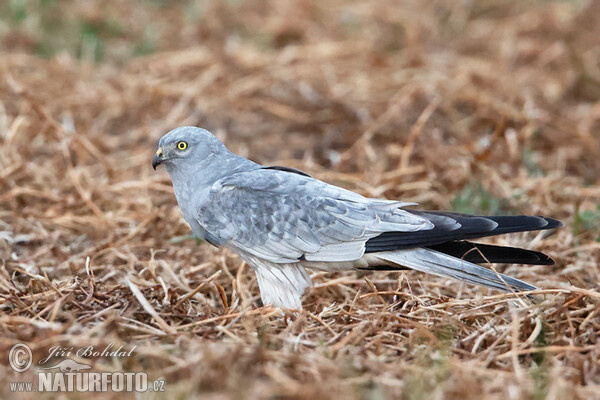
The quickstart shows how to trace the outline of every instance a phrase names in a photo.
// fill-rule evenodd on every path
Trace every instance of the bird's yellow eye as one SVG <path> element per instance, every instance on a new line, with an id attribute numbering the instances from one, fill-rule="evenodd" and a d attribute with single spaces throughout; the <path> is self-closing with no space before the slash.
<path id="1" fill-rule="evenodd" d="M 177 143 L 177 147 L 179 150 L 183 150 L 187 149 L 188 145 L 187 142 L 183 141 L 181 141 Z"/>

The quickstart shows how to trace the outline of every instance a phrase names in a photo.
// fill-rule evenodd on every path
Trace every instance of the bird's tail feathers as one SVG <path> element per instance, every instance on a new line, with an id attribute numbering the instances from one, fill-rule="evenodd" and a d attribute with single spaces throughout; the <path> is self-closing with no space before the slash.
<path id="1" fill-rule="evenodd" d="M 523 281 L 496 272 L 475 264 L 437 251 L 425 248 L 420 248 L 416 249 L 411 249 L 376 253 L 377 257 L 382 260 L 423 272 L 449 278 L 503 291 L 525 291 L 538 289 L 536 287 Z"/>

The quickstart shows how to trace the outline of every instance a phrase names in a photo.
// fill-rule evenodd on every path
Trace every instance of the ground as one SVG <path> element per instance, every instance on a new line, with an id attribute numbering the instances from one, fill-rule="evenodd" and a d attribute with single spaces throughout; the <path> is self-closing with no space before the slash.
<path id="1" fill-rule="evenodd" d="M 132 353 L 127 357 L 72 357 L 96 371 L 145 371 L 153 379 L 164 379 L 167 392 L 145 397 L 223 399 L 565 399 L 600 399 L 600 184 L 600 3 L 496 0 L 481 2 L 406 1 L 397 3 L 300 0 L 273 1 L 8 1 L 0 4 L 0 264 L 0 398 L 34 399 L 35 393 L 9 393 L 9 382 L 36 380 L 36 368 L 17 374 L 5 361 L 13 344 L 28 343 L 36 363 L 54 346 L 104 348 L 111 343 Z M 557 260 L 555 266 L 493 266 L 501 271 L 543 287 L 537 302 L 414 272 L 311 274 L 315 285 L 306 293 L 303 312 L 285 313 L 260 306 L 256 277 L 236 256 L 189 237 L 189 229 L 180 215 L 166 171 L 150 168 L 159 136 L 180 125 L 197 125 L 213 131 L 234 151 L 263 164 L 291 166 L 364 195 L 419 203 L 419 208 L 491 214 L 532 214 L 560 218 L 566 226 L 557 232 L 514 234 L 489 241 L 544 251 Z M 123 398 L 124 394 L 102 393 L 97 398 Z"/>

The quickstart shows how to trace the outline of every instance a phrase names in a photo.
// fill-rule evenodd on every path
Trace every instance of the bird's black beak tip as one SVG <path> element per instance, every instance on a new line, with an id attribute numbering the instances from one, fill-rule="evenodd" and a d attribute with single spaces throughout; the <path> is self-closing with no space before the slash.
<path id="1" fill-rule="evenodd" d="M 158 166 L 162 163 L 163 160 L 157 155 L 155 155 L 152 161 L 152 166 L 155 171 L 157 167 Z"/>
<path id="2" fill-rule="evenodd" d="M 162 147 L 159 147 L 155 154 L 154 158 L 153 156 L 152 165 L 153 169 L 156 170 L 157 166 L 158 166 L 164 161 L 163 156 L 163 151 Z"/>

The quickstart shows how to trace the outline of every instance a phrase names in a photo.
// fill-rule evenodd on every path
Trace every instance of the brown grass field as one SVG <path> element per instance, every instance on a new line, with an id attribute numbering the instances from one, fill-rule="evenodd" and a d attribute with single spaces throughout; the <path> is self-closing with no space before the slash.
<path id="1" fill-rule="evenodd" d="M 135 398 L 273 399 L 600 399 L 600 1 L 353 1 L 330 0 L 242 1 L 8 1 L 0 2 L 0 304 L 0 399 L 83 398 L 91 394 L 10 393 L 9 382 L 37 381 L 37 364 L 53 346 L 103 348 L 112 343 L 132 352 L 130 357 L 70 357 L 101 372 L 142 371 L 165 382 L 166 393 L 142 393 Z M 444 209 L 487 214 L 533 214 L 560 218 L 567 226 L 556 232 L 517 234 L 494 238 L 489 242 L 544 250 L 558 262 L 552 266 L 494 265 L 496 269 L 541 286 L 538 302 L 414 272 L 312 274 L 314 284 L 304 297 L 304 310 L 295 314 L 262 307 L 254 274 L 236 256 L 192 239 L 177 207 L 167 172 L 150 168 L 159 136 L 180 125 L 198 125 L 213 131 L 234 151 L 261 163 L 301 168 L 316 177 L 369 196 L 418 202 L 421 209 Z M 14 372 L 8 365 L 9 349 L 18 342 L 32 348 L 34 367 L 23 373 Z M 96 393 L 93 398 L 129 398 L 132 394 Z"/>

